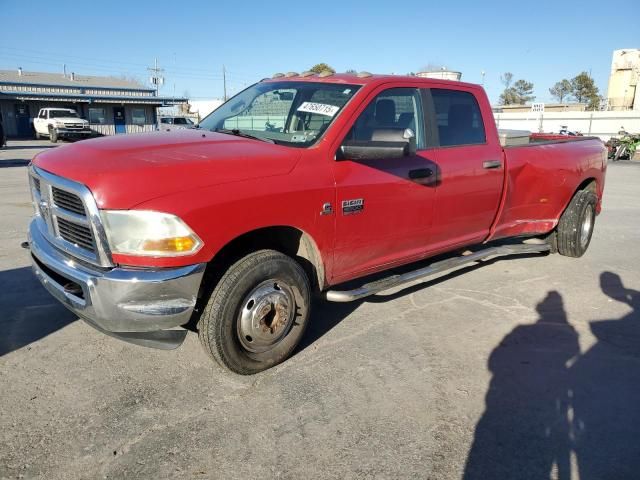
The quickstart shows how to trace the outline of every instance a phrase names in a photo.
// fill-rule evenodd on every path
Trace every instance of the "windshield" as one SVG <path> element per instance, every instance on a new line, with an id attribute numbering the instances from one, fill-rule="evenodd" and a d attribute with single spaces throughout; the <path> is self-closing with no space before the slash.
<path id="1" fill-rule="evenodd" d="M 49 118 L 60 118 L 69 117 L 78 118 L 78 114 L 74 111 L 64 110 L 50 110 L 49 113 Z"/>
<path id="2" fill-rule="evenodd" d="M 259 83 L 252 86 L 232 98 L 204 119 L 198 126 L 213 131 L 225 130 L 232 133 L 248 135 L 280 144 L 298 147 L 308 147 L 318 140 L 344 106 L 360 87 L 355 85 L 335 84 L 315 82 L 290 82 L 285 81 Z"/>

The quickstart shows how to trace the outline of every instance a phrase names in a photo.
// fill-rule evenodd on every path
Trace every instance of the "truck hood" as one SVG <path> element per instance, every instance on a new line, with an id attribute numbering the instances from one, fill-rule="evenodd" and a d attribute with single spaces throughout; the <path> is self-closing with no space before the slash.
<path id="1" fill-rule="evenodd" d="M 75 117 L 57 117 L 51 120 L 53 121 L 66 123 L 83 124 L 87 124 L 88 122 L 87 120 Z"/>
<path id="2" fill-rule="evenodd" d="M 300 156 L 300 150 L 255 140 L 201 130 L 185 130 L 116 136 L 89 140 L 63 146 L 40 153 L 33 160 L 34 165 L 49 172 L 84 184 L 92 191 L 99 208 L 118 209 L 128 209 L 152 199 L 185 191 L 226 183 L 286 174 L 292 170 Z"/>

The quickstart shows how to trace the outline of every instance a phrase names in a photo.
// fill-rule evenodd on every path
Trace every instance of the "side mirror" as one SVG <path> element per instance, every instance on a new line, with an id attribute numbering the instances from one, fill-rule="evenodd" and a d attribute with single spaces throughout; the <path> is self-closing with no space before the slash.
<path id="1" fill-rule="evenodd" d="M 341 146 L 338 153 L 337 159 L 368 160 L 395 159 L 415 155 L 417 149 L 415 134 L 412 130 L 408 129 L 377 129 L 372 132 L 370 141 L 354 140 L 345 140 Z"/>

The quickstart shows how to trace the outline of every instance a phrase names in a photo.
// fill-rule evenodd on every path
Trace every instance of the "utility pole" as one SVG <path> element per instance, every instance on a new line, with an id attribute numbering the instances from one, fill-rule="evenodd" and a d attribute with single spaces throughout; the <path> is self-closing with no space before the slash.
<path id="1" fill-rule="evenodd" d="M 485 75 L 485 71 L 483 71 L 485 70 L 481 71 L 481 76 L 482 80 L 481 81 L 481 85 L 484 85 Z"/>
<path id="2" fill-rule="evenodd" d="M 223 80 L 223 87 L 224 91 L 223 98 L 225 102 L 227 101 L 227 97 L 226 78 L 226 70 L 224 65 L 222 66 Z"/>
<path id="3" fill-rule="evenodd" d="M 149 67 L 147 68 L 151 73 L 150 81 L 153 86 L 154 84 L 156 91 L 156 96 L 158 96 L 159 87 L 164 84 L 164 77 L 160 75 L 165 69 L 158 67 L 158 61 L 156 56 L 154 64 L 154 67 Z"/>

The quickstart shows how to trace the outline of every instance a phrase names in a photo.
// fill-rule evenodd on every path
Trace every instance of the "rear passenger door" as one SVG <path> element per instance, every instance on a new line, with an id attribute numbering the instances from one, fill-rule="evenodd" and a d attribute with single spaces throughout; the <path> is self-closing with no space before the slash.
<path id="1" fill-rule="evenodd" d="M 501 196 L 504 171 L 502 152 L 485 94 L 479 104 L 475 89 L 466 90 L 462 89 L 432 88 L 427 91 L 430 98 L 428 115 L 436 126 L 434 133 L 437 147 L 433 150 L 432 157 L 438 165 L 439 175 L 431 237 L 431 250 L 441 250 L 452 246 L 476 243 L 486 239 L 495 216 Z"/>

